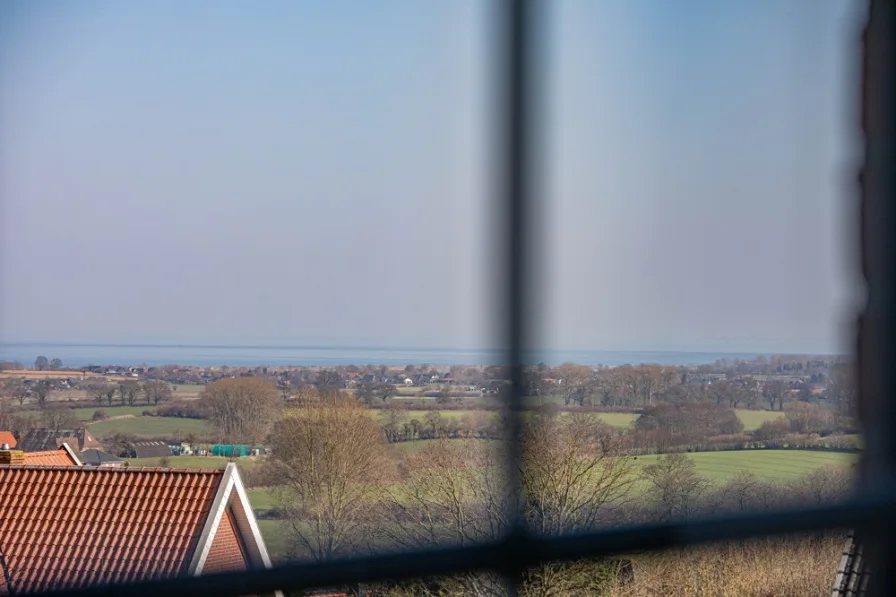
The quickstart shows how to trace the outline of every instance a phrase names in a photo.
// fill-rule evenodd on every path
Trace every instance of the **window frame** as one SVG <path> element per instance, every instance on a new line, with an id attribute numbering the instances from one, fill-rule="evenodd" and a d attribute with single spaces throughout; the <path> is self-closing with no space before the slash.
<path id="1" fill-rule="evenodd" d="M 866 439 L 859 482 L 853 497 L 843 503 L 793 510 L 666 524 L 651 524 L 563 537 L 541 537 L 530 534 L 519 519 L 503 540 L 474 546 L 339 560 L 317 564 L 293 563 L 267 569 L 102 586 L 46 594 L 93 597 L 127 594 L 136 597 L 205 597 L 272 593 L 276 590 L 294 591 L 454 573 L 475 569 L 491 569 L 505 575 L 511 596 L 524 569 L 539 562 L 704 544 L 710 542 L 834 528 L 855 529 L 873 572 L 868 589 L 871 596 L 896 594 L 896 434 L 896 402 L 890 399 L 896 392 L 896 308 L 896 206 L 893 176 L 893 111 L 888 109 L 893 99 L 896 4 L 893 0 L 868 0 L 868 18 L 863 31 L 861 126 L 864 137 L 864 163 L 859 171 L 862 268 L 868 291 L 867 305 L 859 317 L 856 344 L 858 358 L 860 419 Z M 504 211 L 504 265 L 507 277 L 501 312 L 506 313 L 506 352 L 511 381 L 510 414 L 513 441 L 518 445 L 523 398 L 523 358 L 527 344 L 528 278 L 531 266 L 528 224 L 534 197 L 533 119 L 537 69 L 533 69 L 535 0 L 501 0 L 500 23 L 504 30 L 500 44 L 502 67 L 499 144 L 503 155 L 501 206 Z M 518 486 L 516 462 L 508 462 L 509 471 Z M 838 572 L 832 564 L 831 582 Z"/>

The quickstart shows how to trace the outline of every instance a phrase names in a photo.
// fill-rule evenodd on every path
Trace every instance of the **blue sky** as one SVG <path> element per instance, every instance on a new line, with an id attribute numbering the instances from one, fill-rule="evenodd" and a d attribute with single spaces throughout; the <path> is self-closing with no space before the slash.
<path id="1" fill-rule="evenodd" d="M 491 343 L 496 227 L 490 205 L 496 162 L 489 142 L 495 30 L 487 2 L 327 1 L 266 2 L 80 2 L 35 9 L 19 2 L 17 18 L 7 20 L 0 51 L 0 341 L 141 343 L 330 344 L 479 347 Z M 857 294 L 848 202 L 856 161 L 850 51 L 856 52 L 857 11 L 839 0 L 666 1 L 559 1 L 543 17 L 545 57 L 542 197 L 539 345 L 562 348 L 828 352 L 841 349 Z"/>

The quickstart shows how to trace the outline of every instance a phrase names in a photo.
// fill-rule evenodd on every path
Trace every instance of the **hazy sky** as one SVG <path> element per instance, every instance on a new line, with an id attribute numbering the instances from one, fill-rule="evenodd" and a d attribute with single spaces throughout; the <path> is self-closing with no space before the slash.
<path id="1" fill-rule="evenodd" d="M 495 163 L 489 140 L 494 72 L 489 61 L 495 32 L 485 0 L 154 2 L 70 2 L 20 10 L 3 25 L 0 50 L 0 342 L 335 344 L 472 348 L 487 345 L 493 332 L 494 246 L 499 230 L 489 206 Z M 854 304 L 849 201 L 856 167 L 853 95 L 858 37 L 855 4 L 844 0 L 580 0 L 554 0 L 543 24 L 549 44 L 546 57 L 543 210 L 538 222 L 545 244 L 540 344 L 560 348 L 821 352 L 840 350 Z"/>

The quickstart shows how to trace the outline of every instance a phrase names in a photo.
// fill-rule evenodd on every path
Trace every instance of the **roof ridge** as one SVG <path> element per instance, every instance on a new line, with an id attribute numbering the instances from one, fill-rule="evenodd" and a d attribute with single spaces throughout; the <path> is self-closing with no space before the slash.
<path id="1" fill-rule="evenodd" d="M 203 474 L 219 475 L 224 473 L 225 469 L 221 468 L 185 468 L 165 467 L 135 466 L 115 468 L 83 467 L 75 467 L 63 465 L 27 464 L 21 465 L 0 465 L 0 468 L 31 469 L 31 470 L 48 469 L 67 469 L 84 472 L 99 473 L 119 474 L 131 472 L 151 472 Z"/>

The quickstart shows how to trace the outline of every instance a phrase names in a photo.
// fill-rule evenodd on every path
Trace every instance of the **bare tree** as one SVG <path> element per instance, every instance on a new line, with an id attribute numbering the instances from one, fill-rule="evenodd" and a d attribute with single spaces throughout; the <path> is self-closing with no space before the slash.
<path id="1" fill-rule="evenodd" d="M 428 548 L 449 545 L 470 545 L 499 538 L 506 531 L 513 513 L 520 512 L 535 531 L 549 535 L 585 529 L 600 523 L 625 501 L 637 477 L 633 472 L 633 459 L 622 452 L 622 441 L 615 431 L 601 424 L 593 414 L 575 414 L 564 416 L 533 415 L 524 428 L 524 447 L 519 472 L 522 483 L 520 499 L 509 495 L 504 471 L 505 449 L 488 442 L 460 442 L 442 439 L 407 457 L 405 464 L 409 476 L 403 484 L 384 488 L 384 515 L 388 518 L 377 529 L 398 545 L 407 548 Z M 609 564 L 598 561 L 583 561 L 535 566 L 525 573 L 521 593 L 527 595 L 595 594 L 607 579 L 599 572 Z M 497 578 L 487 573 L 457 575 L 451 579 L 461 594 L 500 595 L 504 589 Z"/>
<path id="2" fill-rule="evenodd" d="M 18 401 L 19 405 L 23 407 L 25 400 L 30 396 L 31 391 L 27 384 L 20 380 L 13 379 L 6 381 L 3 385 L 3 390 L 6 395 Z"/>
<path id="3" fill-rule="evenodd" d="M 452 387 L 449 383 L 444 383 L 437 393 L 436 398 L 436 402 L 440 404 L 445 404 L 450 403 L 455 393 Z"/>
<path id="4" fill-rule="evenodd" d="M 404 427 L 407 419 L 407 415 L 406 411 L 394 407 L 390 408 L 386 407 L 380 414 L 381 425 L 388 441 L 391 442 L 397 441 L 402 436 Z"/>
<path id="5" fill-rule="evenodd" d="M 105 398 L 107 384 L 100 382 L 89 382 L 84 389 L 90 398 L 98 403 L 102 403 Z"/>
<path id="6" fill-rule="evenodd" d="M 365 409 L 352 397 L 332 395 L 293 410 L 276 423 L 270 441 L 272 452 L 271 465 L 280 485 L 275 492 L 289 523 L 297 546 L 301 552 L 321 562 L 356 547 L 363 535 L 361 531 L 379 480 L 387 463 L 383 433 Z"/>
<path id="7" fill-rule="evenodd" d="M 117 387 L 112 384 L 104 384 L 104 397 L 109 407 L 112 407 L 114 403 L 114 399 L 117 392 Z"/>
<path id="8" fill-rule="evenodd" d="M 689 516 L 697 510 L 699 506 L 698 501 L 708 487 L 707 481 L 697 473 L 694 461 L 682 453 L 673 453 L 662 457 L 654 464 L 649 465 L 644 468 L 643 475 L 651 484 L 650 491 L 653 495 L 664 519 L 670 519 Z"/>
<path id="9" fill-rule="evenodd" d="M 359 399 L 366 404 L 372 404 L 378 401 L 384 402 L 395 393 L 395 388 L 392 384 L 377 382 L 362 382 L 359 386 L 356 392 Z"/>
<path id="10" fill-rule="evenodd" d="M 843 363 L 833 366 L 830 372 L 828 389 L 827 393 L 829 398 L 840 412 L 846 414 L 853 414 L 857 403 L 858 389 L 855 372 L 855 365 Z"/>
<path id="11" fill-rule="evenodd" d="M 62 368 L 63 364 L 62 360 L 58 358 L 55 358 L 50 361 L 49 367 L 54 370 L 58 370 Z"/>
<path id="12" fill-rule="evenodd" d="M 592 374 L 592 370 L 588 367 L 571 363 L 566 363 L 556 368 L 556 374 L 559 378 L 564 399 L 564 404 L 584 404 L 588 381 Z"/>
<path id="13" fill-rule="evenodd" d="M 516 505 L 509 500 L 503 466 L 503 450 L 493 449 L 484 442 L 464 442 L 442 439 L 408 456 L 404 463 L 409 475 L 403 484 L 383 486 L 382 521 L 377 526 L 378 532 L 395 545 L 408 549 L 436 548 L 451 545 L 471 545 L 495 539 L 506 531 Z M 496 597 L 506 594 L 501 579 L 495 575 L 486 573 L 464 573 L 439 582 L 457 588 L 456 594 Z M 415 594 L 428 594 L 419 588 Z"/>
<path id="14" fill-rule="evenodd" d="M 71 410 L 63 407 L 51 407 L 45 409 L 41 414 L 41 421 L 44 427 L 50 429 L 55 432 L 64 429 L 73 429 L 79 427 L 80 424 L 77 418 Z"/>
<path id="15" fill-rule="evenodd" d="M 595 415 L 587 413 L 575 413 L 565 416 L 536 416 L 526 424 L 523 435 L 524 445 L 521 473 L 524 514 L 534 529 L 543 534 L 554 535 L 587 529 L 601 523 L 611 510 L 624 504 L 637 477 L 634 473 L 634 460 L 624 454 L 623 437 L 605 424 Z"/>
<path id="16" fill-rule="evenodd" d="M 802 503 L 829 503 L 843 498 L 850 492 L 855 476 L 855 469 L 842 466 L 828 465 L 811 471 L 794 483 L 793 487 L 801 502 Z"/>
<path id="17" fill-rule="evenodd" d="M 783 411 L 784 404 L 789 400 L 791 394 L 789 385 L 781 381 L 775 380 L 764 383 L 762 390 L 763 397 L 768 401 L 770 410 L 774 410 L 776 405 L 779 411 Z"/>
<path id="18" fill-rule="evenodd" d="M 440 411 L 431 410 L 433 411 L 427 411 L 424 417 L 424 421 L 429 428 L 431 433 L 430 437 L 435 438 L 441 437 L 443 431 L 444 425 Z"/>
<path id="19" fill-rule="evenodd" d="M 43 380 L 33 384 L 32 390 L 39 408 L 46 408 L 52 388 L 50 381 Z"/>
<path id="20" fill-rule="evenodd" d="M 760 481 L 752 471 L 746 470 L 742 470 L 737 474 L 725 485 L 719 490 L 719 508 L 740 511 L 745 511 L 755 506 L 756 502 L 756 492 L 760 485 Z"/>
<path id="21" fill-rule="evenodd" d="M 159 380 L 149 380 L 143 383 L 143 393 L 147 404 L 152 404 L 157 406 L 161 403 L 171 400 L 173 393 L 170 385 L 166 382 Z"/>
<path id="22" fill-rule="evenodd" d="M 321 369 L 316 376 L 315 385 L 322 391 L 342 389 L 345 385 L 341 375 L 335 370 L 331 369 Z"/>
<path id="23" fill-rule="evenodd" d="M 632 471 L 633 459 L 622 452 L 621 437 L 590 414 L 564 416 L 534 415 L 524 429 L 524 448 L 519 472 L 523 490 L 519 500 L 509 495 L 504 471 L 505 449 L 488 442 L 460 442 L 442 439 L 408 456 L 404 462 L 408 477 L 403 484 L 384 487 L 383 511 L 384 520 L 376 530 L 398 546 L 413 549 L 475 544 L 496 539 L 507 531 L 513 513 L 519 511 L 535 530 L 550 535 L 592 527 L 623 504 L 637 477 Z M 578 595 L 599 594 L 608 579 L 605 569 L 613 563 L 592 560 L 534 566 L 524 573 L 521 591 L 522 595 Z M 503 595 L 505 590 L 498 577 L 485 573 L 464 573 L 440 581 L 441 591 L 432 594 Z"/>
<path id="24" fill-rule="evenodd" d="M 134 406 L 140 393 L 141 388 L 139 383 L 135 381 L 124 381 L 119 384 L 118 391 L 122 405 Z"/>
<path id="25" fill-rule="evenodd" d="M 46 356 L 40 355 L 35 359 L 34 368 L 39 371 L 46 370 L 49 366 L 49 361 Z"/>
<path id="26" fill-rule="evenodd" d="M 253 377 L 222 379 L 207 385 L 200 396 L 201 404 L 208 410 L 210 423 L 217 430 L 221 440 L 233 443 L 258 443 L 264 440 L 277 417 L 281 403 L 277 389 L 271 382 Z"/>

